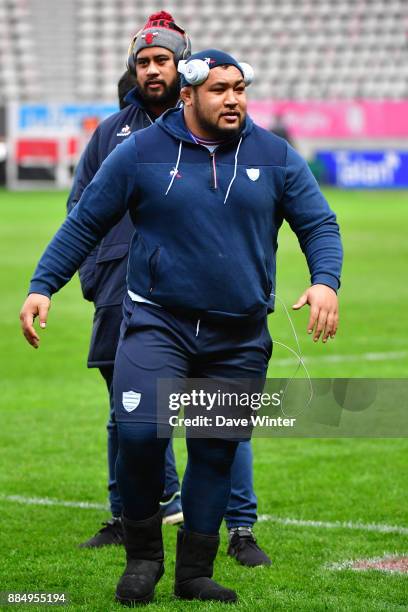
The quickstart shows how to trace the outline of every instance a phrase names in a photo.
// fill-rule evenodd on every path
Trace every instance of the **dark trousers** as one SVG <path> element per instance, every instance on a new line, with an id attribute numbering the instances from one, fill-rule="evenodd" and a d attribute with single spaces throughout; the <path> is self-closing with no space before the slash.
<path id="1" fill-rule="evenodd" d="M 164 488 L 165 453 L 168 443 L 152 434 L 157 420 L 156 382 L 161 378 L 265 378 L 272 347 L 266 319 L 232 323 L 228 322 L 200 321 L 174 315 L 156 306 L 134 303 L 126 297 L 124 304 L 124 317 L 115 364 L 113 388 L 114 392 L 115 418 L 118 428 L 119 450 L 117 464 L 117 478 L 125 515 L 134 520 L 141 520 L 153 514 L 157 507 Z M 183 485 L 182 497 L 186 528 L 204 533 L 215 533 L 225 513 L 231 490 L 231 466 L 236 464 L 239 475 L 228 516 L 229 526 L 253 524 L 257 512 L 252 508 L 257 499 L 242 501 L 248 490 L 253 494 L 251 457 L 249 443 L 239 445 L 244 449 L 243 457 L 236 456 L 237 443 L 224 440 L 189 441 L 188 445 L 189 457 Z M 139 398 L 136 408 L 128 405 L 128 395 Z M 243 508 L 242 521 L 239 517 L 239 507 Z M 143 497 L 136 492 L 143 491 Z"/>
<path id="2" fill-rule="evenodd" d="M 225 521 L 228 529 L 240 526 L 253 526 L 257 519 L 257 500 L 253 485 L 253 464 L 252 449 L 250 441 L 243 441 L 238 444 L 231 470 L 231 491 L 225 515 Z M 108 388 L 110 400 L 110 410 L 107 428 L 108 487 L 110 508 L 113 516 L 120 516 L 122 512 L 122 504 L 116 480 L 116 463 L 118 452 L 118 433 L 114 410 L 113 397 L 113 365 L 102 367 L 100 371 L 106 382 Z M 180 486 L 172 443 L 169 441 L 165 455 L 165 486 L 163 494 L 164 498 L 173 495 L 176 491 L 180 490 Z"/>
<path id="3" fill-rule="evenodd" d="M 122 515 L 122 504 L 116 480 L 116 464 L 118 452 L 118 434 L 113 401 L 113 372 L 114 368 L 113 365 L 99 368 L 102 375 L 105 380 L 108 389 L 110 401 L 110 406 L 109 419 L 107 425 L 107 448 L 108 470 L 108 480 L 109 502 L 112 515 L 118 517 Z M 175 458 L 171 439 L 167 446 L 165 454 L 165 484 L 163 494 L 163 498 L 167 498 L 180 490 L 180 484 L 176 468 Z"/>

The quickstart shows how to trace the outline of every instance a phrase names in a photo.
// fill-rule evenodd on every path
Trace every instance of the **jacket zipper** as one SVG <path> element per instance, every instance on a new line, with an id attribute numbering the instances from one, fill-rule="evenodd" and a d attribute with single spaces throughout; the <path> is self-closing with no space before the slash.
<path id="1" fill-rule="evenodd" d="M 211 183 L 212 183 L 211 187 L 214 191 L 218 188 L 217 179 L 216 167 L 215 160 L 215 151 L 211 153 L 210 154 L 210 158 L 211 178 Z"/>

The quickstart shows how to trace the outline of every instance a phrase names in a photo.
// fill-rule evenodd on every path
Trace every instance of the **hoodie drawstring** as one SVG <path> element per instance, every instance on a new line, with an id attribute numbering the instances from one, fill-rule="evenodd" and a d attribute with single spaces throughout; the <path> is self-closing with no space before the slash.
<path id="1" fill-rule="evenodd" d="M 200 319 L 197 320 L 196 331 L 196 337 L 198 337 L 200 328 Z"/>
<path id="2" fill-rule="evenodd" d="M 152 125 L 153 125 L 154 122 L 145 110 L 145 115 L 148 120 L 149 120 L 151 126 Z"/>
<path id="3" fill-rule="evenodd" d="M 242 140 L 242 135 L 241 137 L 238 144 L 235 155 L 234 172 L 233 176 L 229 184 L 226 195 L 224 200 L 224 204 L 226 203 L 233 183 L 236 177 L 237 171 L 237 161 L 238 155 Z"/>
<path id="4" fill-rule="evenodd" d="M 242 136 L 238 143 L 235 155 L 234 167 L 234 171 L 233 176 L 229 184 L 224 201 L 224 205 L 226 203 L 230 193 L 231 188 L 236 177 L 237 171 L 237 164 L 238 156 L 240 148 L 242 141 Z M 167 196 L 169 192 L 178 173 L 178 169 L 180 161 L 182 149 L 182 140 L 180 140 L 177 160 L 176 165 L 172 172 L 172 176 L 169 184 L 165 194 Z"/>
<path id="5" fill-rule="evenodd" d="M 178 168 L 181 156 L 182 146 L 182 140 L 180 140 L 180 141 L 177 160 L 176 165 L 172 172 L 172 176 L 169 185 L 165 194 L 167 196 L 172 186 L 177 174 L 178 174 Z"/>

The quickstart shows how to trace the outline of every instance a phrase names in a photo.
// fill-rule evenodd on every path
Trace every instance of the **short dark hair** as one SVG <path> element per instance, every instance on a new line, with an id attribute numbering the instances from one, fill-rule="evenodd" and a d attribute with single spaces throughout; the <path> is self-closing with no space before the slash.
<path id="1" fill-rule="evenodd" d="M 118 84 L 118 91 L 119 107 L 121 110 L 130 104 L 124 100 L 128 92 L 135 87 L 137 83 L 135 77 L 127 69 L 119 79 Z"/>

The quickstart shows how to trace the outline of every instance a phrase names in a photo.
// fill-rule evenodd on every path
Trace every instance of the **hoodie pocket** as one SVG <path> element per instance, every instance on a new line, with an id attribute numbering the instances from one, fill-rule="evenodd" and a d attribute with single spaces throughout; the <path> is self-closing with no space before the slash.
<path id="1" fill-rule="evenodd" d="M 149 293 L 152 294 L 157 286 L 159 265 L 161 253 L 161 248 L 162 247 L 158 246 L 150 257 L 149 260 L 150 284 Z"/>
<path id="2" fill-rule="evenodd" d="M 129 251 L 129 243 L 121 243 L 106 245 L 101 245 L 98 250 L 96 261 L 97 264 L 113 261 L 124 257 L 128 255 Z"/>
<path id="3" fill-rule="evenodd" d="M 151 285 L 150 270 L 148 249 L 147 248 L 143 238 L 140 234 L 134 234 L 130 248 L 128 274 L 129 288 L 137 293 L 141 293 L 142 295 L 146 295 Z"/>
<path id="4" fill-rule="evenodd" d="M 263 284 L 263 288 L 267 297 L 268 298 L 269 298 L 272 288 L 272 282 L 270 278 L 269 271 L 269 267 L 267 258 L 265 256 L 264 261 L 264 271 Z"/>

